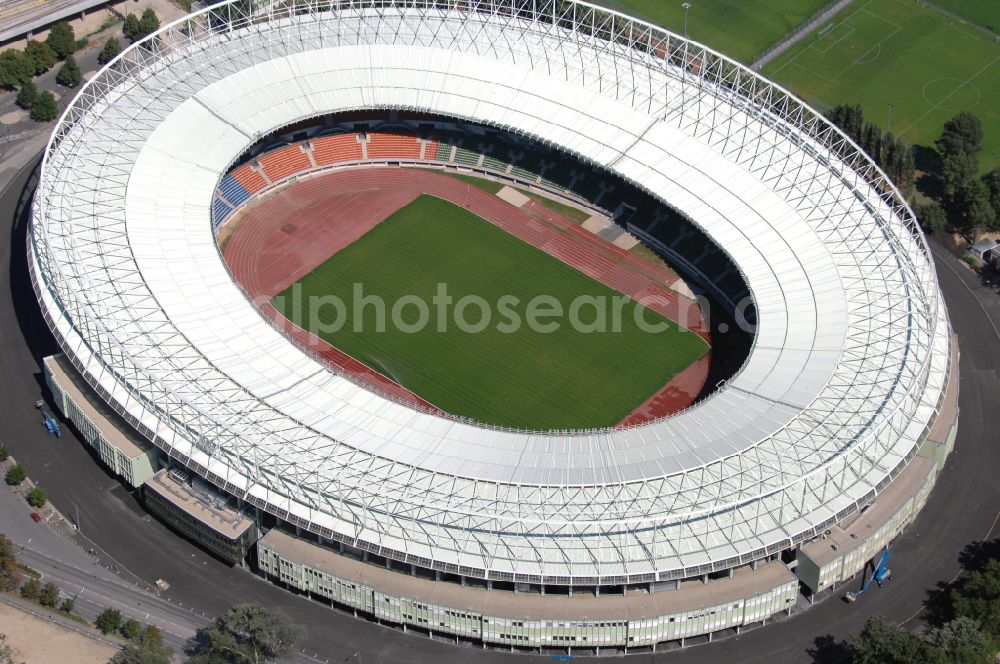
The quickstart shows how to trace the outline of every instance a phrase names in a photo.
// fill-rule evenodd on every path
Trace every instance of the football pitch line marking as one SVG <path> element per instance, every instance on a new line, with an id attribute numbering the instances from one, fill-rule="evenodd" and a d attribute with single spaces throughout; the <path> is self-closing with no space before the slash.
<path id="1" fill-rule="evenodd" d="M 856 31 L 854 27 L 843 21 L 835 27 L 835 31 L 841 25 L 846 25 L 848 31 L 835 40 L 827 44 L 825 48 L 819 48 L 818 44 L 822 41 L 822 37 L 814 43 L 809 45 L 809 48 L 813 48 L 819 52 L 824 54 L 828 52 L 842 41 L 850 36 Z"/>
<path id="2" fill-rule="evenodd" d="M 793 64 L 798 68 L 811 75 L 831 83 L 835 83 L 843 73 L 866 58 L 873 50 L 880 49 L 873 60 L 879 56 L 881 44 L 902 30 L 901 26 L 867 9 L 875 0 L 870 1 L 856 10 L 835 25 L 834 31 L 838 30 L 841 25 L 846 25 L 850 30 L 834 42 L 823 48 L 818 47 L 820 40 L 815 41 L 797 54 L 775 72 L 775 76 L 788 65 Z M 857 29 L 849 22 L 863 12 L 893 27 L 893 31 L 883 37 L 853 61 L 849 63 L 831 78 L 797 62 L 800 56 L 812 49 L 824 55 L 833 50 L 835 46 L 855 33 Z"/>
<path id="3" fill-rule="evenodd" d="M 954 88 L 952 91 L 919 117 L 899 132 L 898 136 L 903 136 L 911 129 L 929 115 L 935 111 L 940 109 L 944 103 L 962 88 L 970 83 L 1000 60 L 1000 56 L 997 56 L 963 82 Z"/>

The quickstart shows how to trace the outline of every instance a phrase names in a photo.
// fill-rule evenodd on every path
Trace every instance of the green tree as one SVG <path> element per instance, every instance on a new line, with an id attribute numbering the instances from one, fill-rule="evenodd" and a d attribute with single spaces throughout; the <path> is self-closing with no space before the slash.
<path id="1" fill-rule="evenodd" d="M 48 71 L 56 63 L 58 59 L 54 51 L 44 42 L 40 42 L 33 40 L 29 40 L 26 45 L 24 51 L 25 55 L 30 59 L 34 67 L 34 74 L 39 75 Z"/>
<path id="2" fill-rule="evenodd" d="M 20 485 L 25 480 L 27 476 L 26 470 L 21 464 L 17 463 L 8 470 L 5 476 L 6 485 L 15 486 Z"/>
<path id="3" fill-rule="evenodd" d="M 152 626 L 147 626 L 139 635 L 137 640 L 127 644 L 124 648 L 112 657 L 109 664 L 171 664 L 173 656 L 171 650 L 164 645 L 159 630 Z"/>
<path id="4" fill-rule="evenodd" d="M 123 623 L 120 629 L 121 635 L 128 640 L 134 640 L 141 634 L 141 627 L 138 621 L 130 618 Z"/>
<path id="5" fill-rule="evenodd" d="M 70 614 L 74 611 L 75 605 L 75 598 L 67 598 L 62 601 L 59 608 L 59 611 L 66 614 Z"/>
<path id="6" fill-rule="evenodd" d="M 973 236 L 986 229 L 994 229 L 997 218 L 995 212 L 990 204 L 989 191 L 984 183 L 978 178 L 970 178 L 962 184 L 956 194 L 954 201 L 954 208 L 963 220 L 963 229 Z"/>
<path id="7" fill-rule="evenodd" d="M 29 80 L 22 85 L 16 99 L 16 104 L 23 109 L 29 109 L 32 105 L 37 97 L 38 93 L 37 87 L 33 81 Z"/>
<path id="8" fill-rule="evenodd" d="M 290 652 L 295 643 L 301 638 L 304 632 L 300 626 L 294 624 L 285 616 L 279 612 L 271 613 L 258 603 L 237 604 L 228 611 L 215 619 L 211 625 L 199 631 L 197 652 L 190 662 L 194 664 L 211 664 L 217 662 L 267 662 L 274 661 Z"/>
<path id="9" fill-rule="evenodd" d="M 122 616 L 119 610 L 108 608 L 98 615 L 95 621 L 95 625 L 104 635 L 114 632 L 120 628 L 122 621 Z"/>
<path id="10" fill-rule="evenodd" d="M 866 122 L 862 129 L 860 145 L 876 164 L 883 164 L 883 133 L 881 128 L 874 123 Z"/>
<path id="11" fill-rule="evenodd" d="M 37 601 L 41 591 L 41 585 L 38 579 L 30 576 L 22 585 L 20 589 L 20 594 L 22 598 L 32 601 Z"/>
<path id="12" fill-rule="evenodd" d="M 123 35 L 133 43 L 142 38 L 139 18 L 135 14 L 129 13 L 125 17 L 123 25 Z"/>
<path id="13" fill-rule="evenodd" d="M 59 588 L 53 583 L 48 581 L 41 589 L 39 596 L 39 603 L 47 607 L 54 608 L 58 602 L 59 598 Z"/>
<path id="14" fill-rule="evenodd" d="M 37 509 L 43 507 L 47 501 L 47 496 L 44 490 L 40 486 L 35 486 L 27 495 L 26 499 L 29 505 Z"/>
<path id="15" fill-rule="evenodd" d="M 932 204 L 920 207 L 917 211 L 918 219 L 925 231 L 931 233 L 944 230 L 947 226 L 948 222 L 947 216 L 942 208 L 937 205 Z"/>
<path id="16" fill-rule="evenodd" d="M 0 535 L 0 591 L 11 591 L 17 588 L 20 583 L 22 575 L 17 562 L 16 554 L 13 542 L 9 538 L 4 535 Z"/>
<path id="17" fill-rule="evenodd" d="M 961 190 L 969 181 L 975 179 L 978 171 L 978 164 L 974 154 L 960 151 L 942 155 L 942 161 L 941 180 L 945 203 L 955 212 L 960 212 L 957 208 L 959 204 L 958 197 Z"/>
<path id="18" fill-rule="evenodd" d="M 52 27 L 46 40 L 48 45 L 60 60 L 64 59 L 74 51 L 76 47 L 76 38 L 72 27 L 68 22 L 62 21 Z"/>
<path id="19" fill-rule="evenodd" d="M 0 86 L 11 90 L 23 84 L 34 76 L 35 68 L 30 58 L 21 51 L 13 49 L 7 49 L 0 53 Z"/>
<path id="20" fill-rule="evenodd" d="M 844 104 L 838 106 L 831 110 L 828 116 L 831 122 L 837 126 L 849 137 L 856 143 L 861 144 L 862 132 L 864 124 L 863 110 L 859 102 L 852 106 Z"/>
<path id="21" fill-rule="evenodd" d="M 949 596 L 952 612 L 955 617 L 964 617 L 975 621 L 986 635 L 995 642 L 1000 641 L 1000 559 L 990 559 L 983 569 L 972 571 L 964 580 L 954 587 Z"/>
<path id="22" fill-rule="evenodd" d="M 39 122 L 47 122 L 55 119 L 58 114 L 58 109 L 55 98 L 51 92 L 44 91 L 39 94 L 31 108 L 30 113 L 32 119 Z"/>
<path id="23" fill-rule="evenodd" d="M 940 627 L 931 629 L 927 637 L 931 645 L 942 651 L 950 662 L 954 664 L 989 664 L 994 661 L 995 650 L 986 636 L 980 631 L 978 622 L 968 617 L 960 617 L 946 623 Z"/>
<path id="24" fill-rule="evenodd" d="M 978 176 L 978 155 L 983 135 L 982 127 L 978 117 L 963 110 L 944 124 L 942 134 L 935 142 L 942 159 L 941 182 L 944 202 L 951 219 L 962 219 L 962 231 L 972 235 L 979 230 L 993 226 L 996 222 L 989 199 L 989 192 Z"/>
<path id="25" fill-rule="evenodd" d="M 915 175 L 915 166 L 912 148 L 900 139 L 889 132 L 885 132 L 883 139 L 883 159 L 882 166 L 886 173 L 901 191 L 907 196 L 912 189 Z"/>
<path id="26" fill-rule="evenodd" d="M 160 22 L 153 9 L 148 6 L 143 12 L 139 20 L 139 25 L 141 36 L 144 37 L 158 30 L 160 26 Z"/>
<path id="27" fill-rule="evenodd" d="M 943 653 L 916 634 L 876 616 L 867 620 L 862 632 L 854 637 L 850 645 L 854 664 L 913 664 L 917 662 L 924 664 L 947 664 Z"/>
<path id="28" fill-rule="evenodd" d="M 983 133 L 981 122 L 976 116 L 967 111 L 962 111 L 944 123 L 942 136 L 935 143 L 941 155 L 953 154 L 961 152 L 975 156 L 980 149 Z"/>
<path id="29" fill-rule="evenodd" d="M 114 37 L 110 37 L 106 41 L 98 56 L 98 61 L 101 65 L 106 64 L 116 57 L 122 50 L 121 45 L 118 39 Z"/>
<path id="30" fill-rule="evenodd" d="M 1000 217 L 1000 168 L 996 168 L 984 175 L 982 179 L 984 184 L 989 192 L 990 204 L 997 216 Z M 997 219 L 997 225 L 1000 225 L 1000 219 Z"/>
<path id="31" fill-rule="evenodd" d="M 71 55 L 66 58 L 64 63 L 57 74 L 56 80 L 58 84 L 69 88 L 73 88 L 79 85 L 82 79 L 82 75 L 80 69 L 73 56 Z"/>
<path id="32" fill-rule="evenodd" d="M 6 461 L 9 457 L 9 450 L 5 443 L 0 443 L 0 463 Z"/>

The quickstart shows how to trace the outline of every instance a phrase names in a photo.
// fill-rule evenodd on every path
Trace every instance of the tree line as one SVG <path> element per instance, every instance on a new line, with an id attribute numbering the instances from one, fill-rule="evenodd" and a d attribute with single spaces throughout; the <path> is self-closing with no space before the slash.
<path id="1" fill-rule="evenodd" d="M 77 40 L 71 25 L 65 21 L 54 25 L 44 41 L 28 40 L 23 50 L 7 49 L 0 53 L 0 87 L 11 90 L 20 89 L 15 103 L 30 112 L 31 119 L 41 122 L 50 121 L 58 115 L 58 109 L 54 95 L 48 91 L 39 92 L 32 79 L 49 71 L 59 61 L 64 62 L 57 73 L 57 82 L 64 87 L 73 88 L 80 84 L 82 75 L 72 54 L 86 44 L 86 39 Z"/>
<path id="2" fill-rule="evenodd" d="M 985 230 L 1000 230 L 1000 168 L 995 168 L 980 178 L 978 158 L 984 132 L 980 121 L 973 113 L 962 111 L 944 123 L 941 136 L 935 141 L 936 155 L 940 161 L 925 175 L 929 180 L 929 193 L 935 202 L 915 207 L 916 214 L 923 228 L 930 232 L 952 228 L 973 239 Z M 888 131 L 884 131 L 874 123 L 865 121 L 861 104 L 849 105 L 843 104 L 831 110 L 828 117 L 881 167 L 907 198 L 912 196 L 915 182 L 914 149 Z"/>
<path id="3" fill-rule="evenodd" d="M 56 82 L 65 88 L 76 88 L 82 81 L 82 72 L 72 54 L 88 43 L 86 39 L 76 39 L 72 26 L 66 21 L 54 24 L 44 41 L 28 40 L 23 50 L 7 49 L 0 53 L 0 87 L 10 90 L 18 89 L 16 104 L 29 111 L 31 119 L 40 122 L 49 122 L 58 116 L 58 106 L 54 95 L 49 91 L 40 91 L 32 79 L 49 71 L 58 62 L 64 62 L 57 73 Z M 130 13 L 125 16 L 122 34 L 133 43 L 140 41 L 160 28 L 160 22 L 152 8 L 147 8 L 140 16 Z M 109 37 L 98 55 L 98 62 L 103 65 L 108 63 L 122 51 L 122 45 L 116 37 Z"/>
<path id="4" fill-rule="evenodd" d="M 888 131 L 883 131 L 875 122 L 865 121 L 861 104 L 852 105 L 839 105 L 830 112 L 829 119 L 870 156 L 875 163 L 881 168 L 900 189 L 906 197 L 912 192 L 915 171 L 913 151 L 905 142 Z"/>

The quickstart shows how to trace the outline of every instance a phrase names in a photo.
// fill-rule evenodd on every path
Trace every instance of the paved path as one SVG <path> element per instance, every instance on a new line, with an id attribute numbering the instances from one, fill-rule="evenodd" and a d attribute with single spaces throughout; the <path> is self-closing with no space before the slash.
<path id="1" fill-rule="evenodd" d="M 807 36 L 811 34 L 822 26 L 824 22 L 829 20 L 854 0 L 839 0 L 829 5 L 797 28 L 780 42 L 766 50 L 764 54 L 755 59 L 750 67 L 756 71 L 760 71 L 770 62 L 778 57 Z"/>

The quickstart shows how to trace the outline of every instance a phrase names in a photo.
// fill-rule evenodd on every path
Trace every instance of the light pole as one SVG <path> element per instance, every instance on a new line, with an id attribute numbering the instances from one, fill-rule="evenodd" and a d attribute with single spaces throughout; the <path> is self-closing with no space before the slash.
<path id="1" fill-rule="evenodd" d="M 691 4 L 689 2 L 685 2 L 681 5 L 684 11 L 684 36 L 687 40 L 688 32 L 687 21 L 688 15 L 688 11 L 691 7 Z"/>

